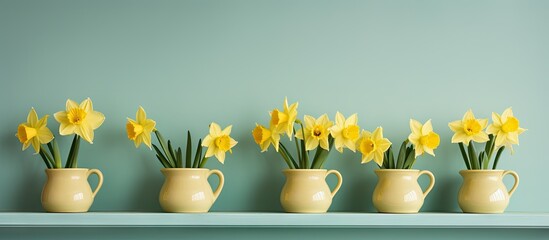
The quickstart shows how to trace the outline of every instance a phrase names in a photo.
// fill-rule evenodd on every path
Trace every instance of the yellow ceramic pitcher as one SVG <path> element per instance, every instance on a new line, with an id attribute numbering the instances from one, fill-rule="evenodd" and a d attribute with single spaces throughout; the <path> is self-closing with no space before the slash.
<path id="1" fill-rule="evenodd" d="M 424 170 L 422 171 L 411 169 L 377 169 L 375 172 L 379 179 L 373 194 L 373 202 L 374 206 L 379 212 L 390 213 L 417 213 L 424 203 L 424 199 L 432 189 L 435 183 L 434 175 L 429 171 Z M 430 178 L 430 184 L 424 192 L 422 190 L 417 181 L 419 176 L 425 174 Z"/>
<path id="2" fill-rule="evenodd" d="M 224 185 L 224 177 L 221 171 L 215 169 L 213 170 L 202 168 L 164 168 L 160 170 L 165 175 L 165 180 L 159 195 L 159 201 L 162 208 L 165 212 L 193 212 L 195 213 L 208 212 L 211 207 L 219 195 Z M 219 178 L 219 184 L 216 190 L 214 192 L 207 180 L 210 175 L 216 174 Z"/>
<path id="3" fill-rule="evenodd" d="M 463 212 L 470 213 L 503 213 L 508 205 L 511 196 L 518 186 L 519 182 L 519 177 L 517 173 L 513 171 L 495 170 L 463 170 L 459 172 L 463 178 L 463 182 L 458 195 L 458 203 Z M 515 183 L 509 192 L 507 189 L 503 183 L 503 177 L 508 174 L 511 175 L 515 178 Z"/>
<path id="4" fill-rule="evenodd" d="M 331 204 L 333 198 L 341 186 L 342 182 L 342 176 L 337 170 L 315 169 L 287 169 L 283 171 L 286 177 L 286 181 L 281 193 L 280 200 L 282 206 L 286 212 L 309 213 L 326 213 Z M 338 182 L 334 189 L 331 192 L 325 180 L 325 179 L 329 174 L 333 174 L 337 177 Z"/>
<path id="5" fill-rule="evenodd" d="M 49 212 L 87 212 L 91 206 L 97 193 L 101 188 L 103 181 L 103 175 L 98 169 L 72 168 L 65 168 L 63 169 L 46 169 L 47 180 L 42 191 L 42 205 L 45 210 Z M 92 174 L 96 174 L 98 177 L 98 184 L 93 193 L 87 179 Z"/>

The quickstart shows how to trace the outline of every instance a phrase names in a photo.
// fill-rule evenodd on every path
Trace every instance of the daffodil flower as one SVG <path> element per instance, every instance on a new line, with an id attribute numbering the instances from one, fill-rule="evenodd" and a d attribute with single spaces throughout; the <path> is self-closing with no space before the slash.
<path id="1" fill-rule="evenodd" d="M 134 141 L 136 149 L 142 142 L 151 149 L 151 133 L 155 128 L 156 122 L 151 119 L 147 119 L 146 113 L 144 109 L 140 105 L 136 114 L 136 120 L 128 118 L 126 126 L 127 134 L 129 139 Z"/>
<path id="2" fill-rule="evenodd" d="M 344 146 L 355 153 L 356 147 L 356 142 L 360 136 L 360 128 L 357 124 L 358 121 L 357 114 L 352 114 L 349 118 L 345 119 L 345 117 L 339 112 L 336 113 L 335 125 L 329 129 L 331 134 L 334 139 L 334 144 L 337 151 L 343 152 Z"/>
<path id="3" fill-rule="evenodd" d="M 216 158 L 222 163 L 224 163 L 225 158 L 225 154 L 228 150 L 231 154 L 232 152 L 231 148 L 235 146 L 238 142 L 233 139 L 230 136 L 232 125 L 229 126 L 222 130 L 219 125 L 214 122 L 210 124 L 209 134 L 204 139 L 201 146 L 208 147 L 207 151 L 204 157 L 208 158 L 215 155 Z"/>
<path id="4" fill-rule="evenodd" d="M 329 133 L 329 129 L 333 126 L 333 122 L 329 120 L 328 116 L 325 114 L 316 119 L 312 116 L 306 115 L 304 117 L 305 125 L 303 130 L 298 130 L 295 136 L 299 139 L 303 139 L 303 131 L 305 135 L 305 145 L 307 151 L 316 149 L 320 144 L 320 147 L 324 149 L 329 151 L 329 143 L 328 139 Z"/>
<path id="5" fill-rule="evenodd" d="M 44 115 L 43 117 L 39 119 L 35 110 L 32 107 L 27 117 L 27 122 L 19 124 L 16 136 L 23 145 L 22 150 L 25 150 L 32 144 L 35 153 L 40 153 L 40 145 L 49 143 L 54 137 L 52 133 L 48 127 L 47 129 L 47 121 L 48 115 Z"/>
<path id="6" fill-rule="evenodd" d="M 252 132 L 253 137 L 255 142 L 260 146 L 261 150 L 261 152 L 263 152 L 267 151 L 268 147 L 272 144 L 277 152 L 278 152 L 279 148 L 280 136 L 277 132 L 266 128 L 262 125 L 256 124 L 256 126 Z"/>
<path id="7" fill-rule="evenodd" d="M 100 127 L 105 118 L 103 114 L 93 110 L 92 100 L 88 98 L 78 104 L 72 100 L 68 99 L 66 103 L 66 111 L 61 111 L 54 114 L 55 119 L 60 123 L 59 131 L 60 135 L 66 135 L 75 134 L 81 137 L 90 143 L 93 143 L 94 135 L 94 130 Z"/>
<path id="8" fill-rule="evenodd" d="M 440 138 L 438 134 L 433 131 L 431 120 L 428 120 L 424 125 L 414 119 L 410 119 L 410 128 L 412 132 L 408 138 L 411 143 L 415 146 L 415 157 L 422 155 L 425 152 L 435 157 L 434 150 L 440 145 Z"/>
<path id="9" fill-rule="evenodd" d="M 383 130 L 381 127 L 377 127 L 373 133 L 363 130 L 360 138 L 357 142 L 357 146 L 358 150 L 362 153 L 362 163 L 366 163 L 374 160 L 381 167 L 383 163 L 383 154 L 388 150 L 392 143 L 388 139 L 383 137 Z"/>
<path id="10" fill-rule="evenodd" d="M 493 123 L 487 127 L 487 133 L 492 134 L 496 136 L 495 141 L 496 147 L 504 146 L 511 149 L 511 153 L 515 153 L 512 147 L 513 144 L 519 144 L 518 135 L 522 134 L 526 129 L 520 127 L 518 119 L 514 117 L 513 113 L 511 108 L 507 108 L 502 115 L 492 112 L 492 119 Z"/>
<path id="11" fill-rule="evenodd" d="M 488 123 L 488 119 L 476 119 L 471 109 L 469 109 L 465 114 L 461 120 L 454 121 L 448 124 L 449 128 L 454 132 L 451 142 L 454 143 L 462 143 L 467 146 L 470 141 L 481 143 L 486 142 L 489 140 L 488 134 L 482 130 L 486 127 Z"/>
<path id="12" fill-rule="evenodd" d="M 295 123 L 297 116 L 297 110 L 298 104 L 297 102 L 290 105 L 288 105 L 288 101 L 285 97 L 284 103 L 284 107 L 282 112 L 277 109 L 275 109 L 270 113 L 271 117 L 270 124 L 270 128 L 274 130 L 278 133 L 286 133 L 290 140 L 292 140 L 294 123 Z"/>

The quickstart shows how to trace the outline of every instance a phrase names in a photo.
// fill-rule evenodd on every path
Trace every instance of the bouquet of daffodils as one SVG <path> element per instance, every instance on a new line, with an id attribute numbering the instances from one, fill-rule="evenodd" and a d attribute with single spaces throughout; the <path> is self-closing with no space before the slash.
<path id="1" fill-rule="evenodd" d="M 495 158 L 492 169 L 496 169 L 501 155 L 505 148 L 510 148 L 511 154 L 515 153 L 512 147 L 513 144 L 519 145 L 518 136 L 526 130 L 519 126 L 519 120 L 513 116 L 512 108 L 507 108 L 502 115 L 492 112 L 492 124 L 488 125 L 488 119 L 476 119 L 471 109 L 467 111 L 461 120 L 454 121 L 449 123 L 449 127 L 454 133 L 451 142 L 458 143 L 463 159 L 468 170 L 489 169 L 489 164 L 494 152 L 496 152 Z M 481 143 L 485 143 L 484 151 L 482 151 L 477 155 L 473 142 Z M 484 128 L 487 128 L 485 133 Z"/>
<path id="2" fill-rule="evenodd" d="M 94 111 L 91 99 L 88 98 L 79 104 L 69 99 L 66 101 L 66 110 L 58 112 L 54 114 L 55 119 L 60 123 L 59 134 L 64 136 L 74 134 L 73 140 L 71 145 L 66 163 L 64 168 L 77 168 L 77 164 L 80 142 L 81 137 L 92 145 L 94 137 L 94 130 L 100 127 L 104 121 L 105 117 L 101 112 Z M 47 168 L 62 168 L 61 156 L 57 142 L 47 125 L 48 114 L 39 119 L 34 107 L 31 109 L 27 117 L 27 122 L 19 124 L 16 136 L 23 145 L 22 151 L 26 149 L 32 144 L 35 153 L 40 155 Z"/>
<path id="3" fill-rule="evenodd" d="M 203 168 L 210 157 L 214 156 L 222 163 L 224 163 L 226 152 L 232 153 L 232 148 L 238 143 L 230 136 L 232 125 L 222 130 L 218 124 L 212 122 L 209 127 L 209 133 L 203 140 L 199 138 L 194 157 L 192 157 L 192 143 L 190 131 L 187 131 L 187 142 L 185 156 L 185 162 L 183 162 L 183 153 L 181 147 L 178 147 L 176 151 L 172 145 L 171 140 L 166 141 L 158 130 L 155 128 L 156 122 L 151 119 L 147 119 L 145 110 L 140 106 L 136 114 L 136 120 L 128 118 L 126 128 L 128 138 L 134 142 L 136 149 L 142 143 L 146 144 L 150 149 L 154 148 L 157 158 L 165 168 Z M 151 135 L 154 131 L 160 147 L 151 143 Z M 208 147 L 207 151 L 203 153 L 203 147 Z"/>
<path id="4" fill-rule="evenodd" d="M 277 152 L 281 155 L 290 169 L 321 169 L 334 145 L 337 151 L 342 152 L 345 147 L 354 152 L 355 152 L 360 129 L 357 124 L 358 120 L 356 113 L 347 118 L 337 111 L 335 124 L 324 114 L 318 118 L 307 115 L 304 116 L 304 125 L 301 120 L 297 119 L 297 113 L 298 103 L 289 104 L 285 98 L 283 111 L 276 109 L 270 112 L 270 123 L 268 128 L 262 125 L 257 124 L 252 133 L 254 140 L 260 147 L 263 153 L 272 145 Z M 287 135 L 290 141 L 295 140 L 295 155 L 292 155 L 289 150 L 280 140 L 281 135 Z M 298 124 L 301 128 L 296 131 L 293 126 Z M 309 152 L 316 149 L 314 156 Z"/>
<path id="5" fill-rule="evenodd" d="M 439 146 L 440 138 L 438 134 L 433 131 L 432 125 L 430 120 L 423 124 L 411 118 L 410 123 L 411 134 L 401 145 L 396 161 L 392 149 L 392 144 L 388 139 L 383 137 L 383 130 L 380 126 L 372 133 L 363 130 L 360 138 L 357 143 L 357 147 L 362 154 L 362 163 L 366 163 L 373 160 L 377 163 L 380 168 L 385 169 L 411 169 L 417 158 L 426 152 L 427 153 L 434 156 L 434 150 Z"/>

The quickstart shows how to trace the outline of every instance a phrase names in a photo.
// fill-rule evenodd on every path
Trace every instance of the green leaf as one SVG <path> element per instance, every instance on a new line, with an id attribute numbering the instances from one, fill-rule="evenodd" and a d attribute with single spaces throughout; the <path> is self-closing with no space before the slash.
<path id="1" fill-rule="evenodd" d="M 415 156 L 415 151 L 411 151 L 406 157 L 404 169 L 411 169 L 415 163 L 415 162 L 417 158 Z"/>
<path id="2" fill-rule="evenodd" d="M 188 131 L 187 138 L 186 155 L 186 166 L 187 168 L 191 168 L 192 167 L 191 163 L 192 151 L 192 140 L 191 136 L 190 131 Z"/>
<path id="3" fill-rule="evenodd" d="M 177 166 L 178 168 L 182 168 L 184 167 L 183 164 L 182 155 L 182 151 L 180 147 L 179 146 L 176 152 Z"/>
<path id="4" fill-rule="evenodd" d="M 170 164 L 165 160 L 165 158 L 160 156 L 157 154 L 155 155 L 156 157 L 164 167 L 165 168 L 172 168 L 168 165 Z"/>
<path id="5" fill-rule="evenodd" d="M 391 147 L 389 147 L 387 151 L 384 154 L 384 158 L 381 166 L 379 167 L 383 169 L 388 169 L 388 167 L 389 155 L 392 150 L 391 151 Z"/>
<path id="6" fill-rule="evenodd" d="M 157 137 L 159 143 L 165 154 L 166 160 L 171 164 L 169 165 L 173 166 L 175 165 L 175 161 L 174 160 L 171 156 L 170 152 L 166 143 L 166 142 L 163 137 L 160 133 L 159 131 L 155 131 L 155 133 Z"/>
<path id="7" fill-rule="evenodd" d="M 407 146 L 406 146 L 408 141 L 407 140 L 402 143 L 399 151 L 397 163 L 396 168 L 398 169 L 402 169 L 404 167 L 404 163 L 406 156 Z"/>
<path id="8" fill-rule="evenodd" d="M 39 149 L 39 154 L 43 160 L 45 164 L 48 169 L 51 169 L 52 167 L 50 160 L 46 155 L 44 151 L 44 149 L 41 145 L 40 151 Z"/>
<path id="9" fill-rule="evenodd" d="M 284 152 L 281 153 L 284 153 L 283 157 L 289 166 L 290 169 L 297 168 L 298 166 L 294 159 L 283 144 L 281 143 L 279 143 L 280 148 L 279 150 Z M 293 166 L 293 167 L 291 166 L 292 164 Z"/>
<path id="10" fill-rule="evenodd" d="M 284 145 L 280 143 L 280 147 L 279 152 L 283 158 L 290 169 L 291 169 L 295 168 L 292 166 L 292 162 L 288 156 L 288 155 L 287 151 L 285 147 L 282 146 Z"/>
<path id="11" fill-rule="evenodd" d="M 174 167 L 167 159 L 164 155 L 162 151 L 154 144 L 152 144 L 153 148 L 155 151 L 159 159 L 166 168 L 174 168 Z"/>
<path id="12" fill-rule="evenodd" d="M 500 157 L 502 153 L 505 148 L 504 146 L 503 146 L 499 148 L 497 152 L 493 166 L 492 170 L 493 168 L 493 170 L 497 169 L 497 167 Z"/>
<path id="13" fill-rule="evenodd" d="M 321 148 L 317 148 L 313 161 L 313 163 L 311 167 L 311 169 L 321 169 L 323 166 L 329 154 L 333 147 L 334 140 L 333 137 L 329 136 L 329 150 L 326 150 Z"/>
<path id="14" fill-rule="evenodd" d="M 297 156 L 298 161 L 301 161 L 302 158 L 300 149 L 299 144 L 299 140 L 295 136 L 294 134 L 294 139 L 296 148 Z M 297 164 L 296 163 L 296 168 L 298 168 Z M 295 129 L 294 127 L 294 132 L 296 132 Z"/>
<path id="15" fill-rule="evenodd" d="M 56 140 L 54 138 L 53 141 L 53 157 L 55 162 L 55 166 L 58 168 L 61 168 L 62 165 L 60 152 L 58 144 Z"/>
<path id="16" fill-rule="evenodd" d="M 476 169 L 476 170 L 480 169 L 479 161 L 478 160 L 474 146 L 472 142 L 473 141 L 471 141 L 468 146 L 468 151 L 472 169 Z"/>
<path id="17" fill-rule="evenodd" d="M 479 153 L 478 158 L 480 169 L 483 169 L 484 157 L 484 153 L 483 151 Z"/>
<path id="18" fill-rule="evenodd" d="M 484 152 L 488 155 L 486 156 L 491 156 L 491 154 L 493 150 L 492 148 L 493 148 L 492 142 L 494 141 L 494 138 L 492 134 L 490 134 L 489 137 L 489 141 L 485 143 L 485 148 Z"/>
<path id="19" fill-rule="evenodd" d="M 393 154 L 392 146 L 390 146 L 388 151 L 389 153 L 388 152 L 387 167 L 385 168 L 389 169 L 393 169 L 392 163 L 394 163 L 394 152 Z"/>
<path id="20" fill-rule="evenodd" d="M 465 163 L 468 170 L 471 170 L 471 166 L 469 160 L 469 159 L 465 150 L 464 145 L 464 144 L 460 142 L 461 143 L 458 143 L 460 150 L 461 153 Z"/>
<path id="21" fill-rule="evenodd" d="M 65 168 L 71 168 L 69 167 L 73 164 L 71 162 L 73 159 L 76 141 L 77 141 L 78 135 L 75 134 L 73 138 L 69 152 L 65 166 Z"/>
<path id="22" fill-rule="evenodd" d="M 203 147 L 201 145 L 202 141 L 200 138 L 199 140 L 195 154 L 195 156 L 192 168 L 197 168 L 199 167 L 202 156 Z"/>
<path id="23" fill-rule="evenodd" d="M 171 143 L 171 140 L 168 140 L 168 148 L 169 154 L 171 158 L 172 160 L 173 158 L 174 165 L 177 167 L 178 164 L 177 163 L 176 155 Z"/>
<path id="24" fill-rule="evenodd" d="M 306 140 L 305 136 L 304 127 L 302 123 L 300 123 L 301 127 L 302 137 L 303 135 L 303 140 L 301 140 L 302 156 L 300 169 L 306 169 L 310 166 L 308 166 L 309 158 L 307 150 L 306 152 L 305 138 Z"/>
<path id="25" fill-rule="evenodd" d="M 489 168 L 489 164 L 490 160 L 488 157 L 489 156 L 485 153 L 487 152 L 482 152 L 483 156 L 483 165 L 482 169 L 487 169 Z"/>

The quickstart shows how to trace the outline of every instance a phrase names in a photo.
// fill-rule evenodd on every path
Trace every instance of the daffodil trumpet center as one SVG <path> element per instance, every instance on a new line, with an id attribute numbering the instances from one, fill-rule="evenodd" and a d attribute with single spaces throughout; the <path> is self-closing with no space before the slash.
<path id="1" fill-rule="evenodd" d="M 440 138 L 438 134 L 433 132 L 432 132 L 428 134 L 420 137 L 419 142 L 420 140 L 420 144 L 426 146 L 431 149 L 435 149 L 439 146 L 440 142 Z"/>
<path id="2" fill-rule="evenodd" d="M 270 114 L 272 115 L 271 118 L 270 124 L 273 126 L 277 126 L 282 123 L 286 122 L 288 120 L 288 116 L 284 113 L 279 111 L 276 109 Z"/>
<path id="3" fill-rule="evenodd" d="M 73 124 L 77 125 L 81 124 L 86 117 L 87 114 L 83 109 L 79 108 L 74 108 L 70 109 L 67 115 L 67 117 L 70 123 Z"/>
<path id="4" fill-rule="evenodd" d="M 505 133 L 513 132 L 517 131 L 519 127 L 519 123 L 518 119 L 517 119 L 513 117 L 508 117 L 506 122 L 501 126 L 502 131 L 507 132 Z"/>
<path id="5" fill-rule="evenodd" d="M 360 131 L 359 127 L 356 125 L 352 125 L 343 129 L 342 134 L 344 138 L 349 139 L 354 141 L 354 140 L 358 139 L 359 135 L 359 131 Z"/>
<path id="6" fill-rule="evenodd" d="M 360 147 L 360 151 L 365 155 L 369 154 L 375 151 L 377 146 L 376 146 L 375 142 L 370 139 L 365 139 L 361 142 Z"/>
<path id="7" fill-rule="evenodd" d="M 269 138 L 271 134 L 270 131 L 260 126 L 258 126 L 253 130 L 252 134 L 257 145 L 258 144 L 262 144 Z"/>
<path id="8" fill-rule="evenodd" d="M 18 135 L 19 140 L 21 143 L 25 143 L 29 141 L 31 139 L 37 136 L 37 131 L 35 128 L 29 127 L 23 124 L 20 124 L 18 128 Z"/>
<path id="9" fill-rule="evenodd" d="M 230 137 L 227 135 L 223 135 L 215 139 L 215 143 L 216 147 L 223 151 L 227 151 L 230 150 Z"/>
<path id="10" fill-rule="evenodd" d="M 129 139 L 134 140 L 142 133 L 143 133 L 143 129 L 144 130 L 142 125 L 129 122 L 128 122 L 126 126 L 127 131 Z"/>
<path id="11" fill-rule="evenodd" d="M 464 125 L 464 132 L 468 135 L 470 136 L 478 134 L 482 129 L 482 128 L 478 120 L 474 119 L 470 119 L 466 121 Z"/>
<path id="12" fill-rule="evenodd" d="M 312 128 L 311 134 L 314 138 L 318 139 L 322 138 L 323 134 L 324 136 L 325 130 L 322 126 L 318 125 L 317 125 Z"/>

